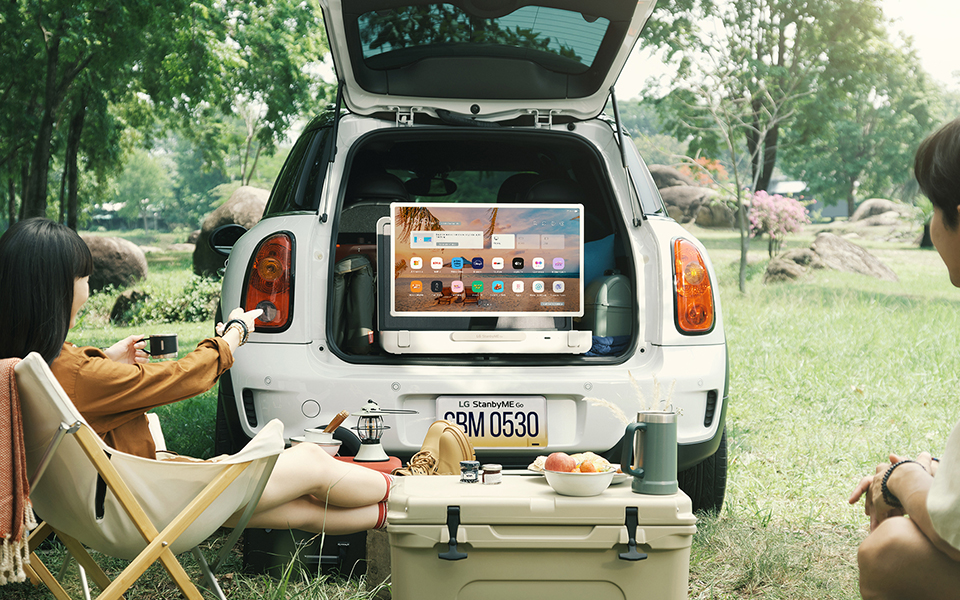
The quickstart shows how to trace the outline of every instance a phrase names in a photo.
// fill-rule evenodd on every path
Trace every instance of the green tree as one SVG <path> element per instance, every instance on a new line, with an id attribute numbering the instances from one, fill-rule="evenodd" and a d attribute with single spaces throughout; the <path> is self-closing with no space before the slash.
<path id="1" fill-rule="evenodd" d="M 895 48 L 887 39 L 879 38 L 866 44 L 856 65 L 829 65 L 821 77 L 826 84 L 821 86 L 818 94 L 801 103 L 800 113 L 786 132 L 782 155 L 784 169 L 806 182 L 811 193 L 829 205 L 845 199 L 849 215 L 853 213 L 859 198 L 901 196 L 912 180 L 911 170 L 916 147 L 936 124 L 938 91 L 921 68 L 915 52 L 907 41 L 905 48 Z"/>
<path id="2" fill-rule="evenodd" d="M 45 215 L 52 154 L 58 127 L 66 123 L 66 164 L 75 163 L 82 132 L 87 98 L 114 85 L 121 85 L 129 79 L 129 70 L 144 48 L 145 31 L 160 34 L 169 29 L 168 10 L 178 12 L 186 9 L 187 2 L 170 1 L 163 4 L 122 2 L 118 0 L 72 1 L 56 0 L 44 3 L 17 0 L 8 7 L 7 19 L 0 23 L 0 38 L 13 34 L 21 43 L 15 48 L 3 48 L 11 53 L 3 62 L 17 65 L 17 70 L 32 68 L 28 76 L 10 76 L 11 96 L 31 99 L 26 104 L 25 116 L 17 121 L 26 127 L 24 149 L 30 152 L 29 168 L 22 184 L 22 212 L 25 217 Z M 67 171 L 68 186 L 73 186 L 76 180 L 75 172 Z M 66 101 L 73 95 L 72 112 Z"/>
<path id="3" fill-rule="evenodd" d="M 658 105 L 667 128 L 679 139 L 689 139 L 688 155 L 695 156 L 699 154 L 716 155 L 723 144 L 713 131 L 688 127 L 682 115 L 693 99 L 682 83 L 691 79 L 701 81 L 713 73 L 722 73 L 723 88 L 714 89 L 711 93 L 746 102 L 746 127 L 739 131 L 746 146 L 745 156 L 749 158 L 751 177 L 757 190 L 766 190 L 776 165 L 780 134 L 801 99 L 816 92 L 820 81 L 819 77 L 831 62 L 854 62 L 864 44 L 879 35 L 881 14 L 875 0 L 733 0 L 719 4 L 704 0 L 693 2 L 688 11 L 673 7 L 677 14 L 670 18 L 673 29 L 666 35 L 663 23 L 657 22 L 655 33 L 644 43 L 657 45 L 665 49 L 668 58 L 678 69 L 677 83 Z"/>
<path id="4" fill-rule="evenodd" d="M 120 216 L 132 224 L 141 221 L 145 232 L 150 230 L 150 224 L 165 213 L 168 205 L 173 198 L 172 187 L 168 171 L 159 159 L 142 150 L 136 150 L 126 163 L 126 167 L 116 181 L 114 201 L 124 204 L 119 211 Z"/>
<path id="5" fill-rule="evenodd" d="M 323 98 L 305 64 L 322 59 L 325 47 L 319 7 L 313 2 L 259 0 L 240 3 L 175 0 L 151 3 L 110 0 L 50 1 L 16 0 L 0 4 L 0 59 L 14 67 L 0 70 L 0 179 L 5 183 L 6 218 L 46 215 L 51 169 L 59 159 L 61 166 L 61 215 L 75 226 L 81 169 L 95 169 L 99 180 L 117 168 L 124 128 L 143 127 L 141 143 L 149 147 L 157 133 L 149 130 L 157 119 L 189 133 L 204 151 L 206 163 L 219 163 L 228 152 L 240 157 L 239 175 L 245 182 L 253 179 L 259 155 L 273 153 L 295 120 L 315 98 Z M 230 149 L 231 128 L 215 122 L 227 115 L 234 119 L 245 106 L 244 115 L 253 115 L 240 142 Z M 112 147 L 105 149 L 85 143 L 85 129 L 91 125 L 112 135 L 99 141 Z M 21 199 L 20 211 L 15 210 L 18 188 Z"/>

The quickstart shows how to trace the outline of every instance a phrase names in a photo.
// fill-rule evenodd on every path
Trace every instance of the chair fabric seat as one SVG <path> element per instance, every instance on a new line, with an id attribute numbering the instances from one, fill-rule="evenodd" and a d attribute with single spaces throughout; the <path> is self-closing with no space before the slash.
<path id="1" fill-rule="evenodd" d="M 157 530 L 162 531 L 207 485 L 213 478 L 233 464 L 254 461 L 170 546 L 174 554 L 190 550 L 206 539 L 249 502 L 264 469 L 272 467 L 267 459 L 284 450 L 283 425 L 279 420 L 272 420 L 240 452 L 208 462 L 178 462 L 153 460 L 124 453 L 110 448 L 97 437 L 101 447 Z M 132 560 L 148 545 L 110 488 L 98 483 L 99 474 L 74 436 L 66 435 L 42 476 L 31 491 L 31 499 L 36 513 L 53 528 L 77 539 L 89 547 L 106 555 Z M 53 377 L 36 376 L 33 369 L 49 372 L 38 355 L 31 355 L 17 366 L 17 381 L 23 397 L 52 397 L 56 402 L 22 402 L 28 473 L 34 473 L 61 424 L 86 423 Z"/>

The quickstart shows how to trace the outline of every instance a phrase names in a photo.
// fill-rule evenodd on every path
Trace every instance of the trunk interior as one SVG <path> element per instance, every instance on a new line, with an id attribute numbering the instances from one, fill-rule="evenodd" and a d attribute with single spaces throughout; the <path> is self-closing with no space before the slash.
<path id="1" fill-rule="evenodd" d="M 637 268 L 624 240 L 627 233 L 605 167 L 595 147 L 575 133 L 451 128 L 404 128 L 371 133 L 355 145 L 356 149 L 346 160 L 348 174 L 333 221 L 336 263 L 331 273 L 328 325 L 332 349 L 349 362 L 379 362 L 413 364 L 572 364 L 621 362 L 631 355 L 637 340 L 637 308 L 634 304 Z M 584 355 L 530 354 L 490 355 L 392 355 L 383 350 L 377 340 L 379 331 L 393 329 L 478 330 L 544 328 L 543 317 L 536 322 L 492 316 L 392 317 L 383 300 L 389 289 L 389 273 L 381 268 L 390 261 L 389 240 L 378 233 L 377 221 L 390 215 L 390 202 L 447 202 L 502 204 L 582 204 L 584 208 L 584 317 L 548 317 L 547 328 L 559 330 L 593 330 L 595 336 L 592 351 Z M 450 299 L 445 289 L 436 302 L 467 302 L 461 297 Z M 612 301 L 614 284 L 621 299 Z"/>

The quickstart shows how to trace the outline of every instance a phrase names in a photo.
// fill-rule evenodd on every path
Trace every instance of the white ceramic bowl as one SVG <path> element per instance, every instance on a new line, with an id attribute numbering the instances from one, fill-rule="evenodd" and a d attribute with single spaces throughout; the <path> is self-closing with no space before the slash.
<path id="1" fill-rule="evenodd" d="M 544 474 L 547 482 L 559 495 L 585 497 L 599 495 L 610 485 L 616 472 L 612 471 L 597 473 L 580 473 L 560 472 L 545 470 Z"/>
<path id="2" fill-rule="evenodd" d="M 292 437 L 290 442 L 294 445 L 301 443 L 312 443 L 324 449 L 329 454 L 332 456 L 336 455 L 342 443 L 340 440 L 334 440 L 331 442 L 310 442 L 301 436 L 299 437 Z"/>
<path id="3" fill-rule="evenodd" d="M 304 434 L 303 438 L 307 441 L 317 443 L 331 443 L 335 441 L 332 433 L 326 433 L 320 428 L 315 428 L 313 429 L 304 429 Z"/>

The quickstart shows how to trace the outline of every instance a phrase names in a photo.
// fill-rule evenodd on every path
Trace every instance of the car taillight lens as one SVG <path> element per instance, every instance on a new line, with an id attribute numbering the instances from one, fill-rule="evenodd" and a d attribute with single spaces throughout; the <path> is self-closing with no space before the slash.
<path id="1" fill-rule="evenodd" d="M 712 284 L 702 255 L 693 243 L 684 239 L 675 239 L 673 245 L 674 277 L 676 288 L 676 322 L 680 331 L 686 333 L 706 333 L 713 329 L 715 314 Z"/>
<path id="2" fill-rule="evenodd" d="M 292 316 L 292 300 L 294 277 L 293 269 L 294 259 L 294 246 L 292 236 L 287 233 L 278 233 L 262 241 L 255 253 L 247 275 L 242 304 L 245 310 L 263 309 L 264 313 L 255 321 L 256 331 L 269 332 L 283 331 L 289 326 Z"/>

